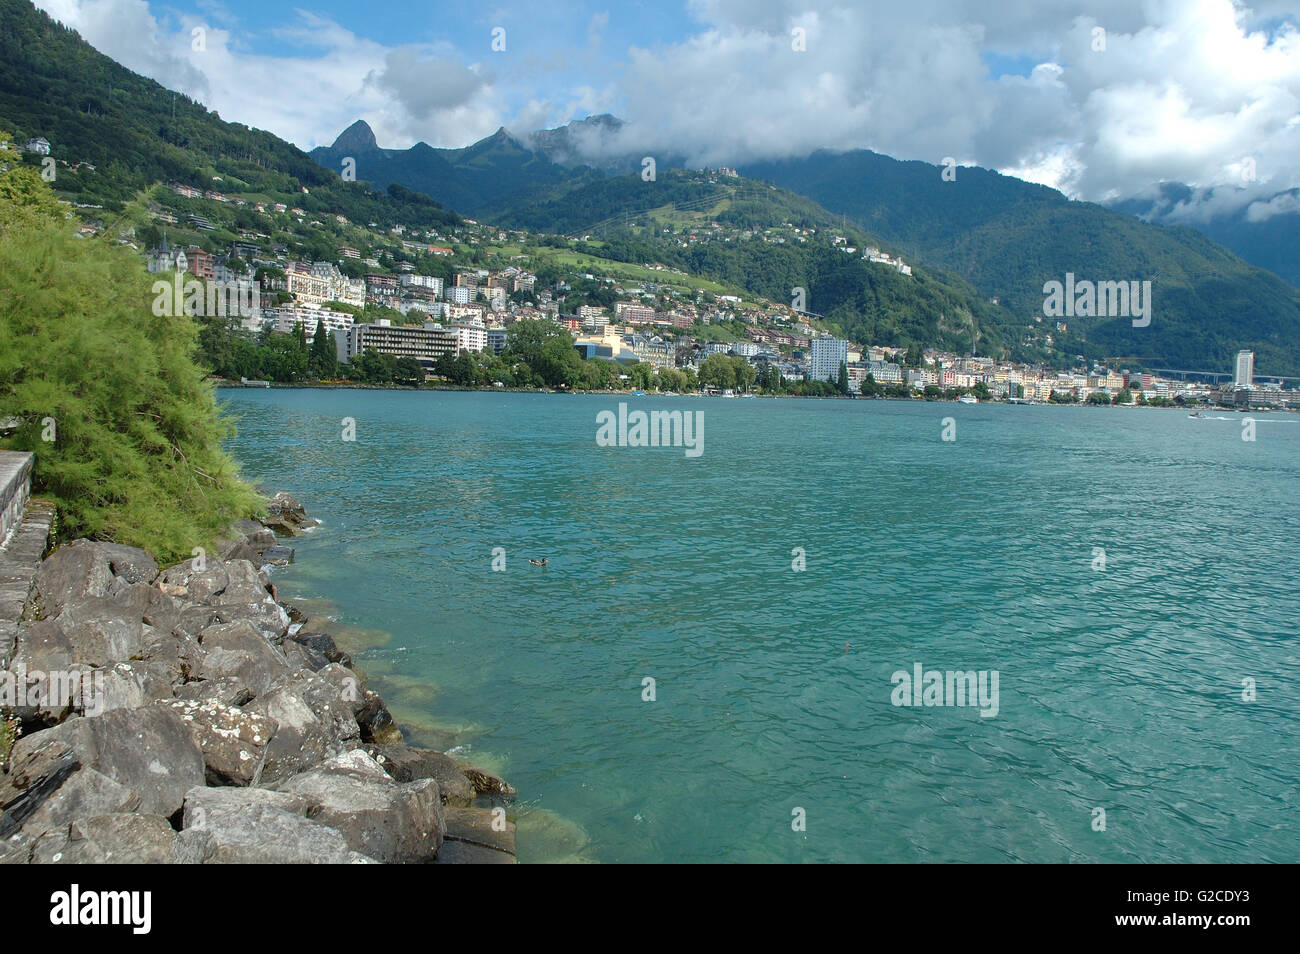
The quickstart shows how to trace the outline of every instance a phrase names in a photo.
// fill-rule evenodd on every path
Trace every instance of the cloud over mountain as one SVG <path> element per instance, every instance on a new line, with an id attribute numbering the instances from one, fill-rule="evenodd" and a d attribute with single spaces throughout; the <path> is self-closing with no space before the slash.
<path id="1" fill-rule="evenodd" d="M 203 18 L 142 0 L 38 0 L 38 4 L 122 62 L 201 98 L 226 116 L 268 128 L 308 148 L 362 115 L 385 145 L 464 146 L 503 125 L 518 132 L 610 111 L 626 121 L 618 130 L 588 129 L 572 139 L 596 156 L 626 153 L 683 155 L 696 164 L 720 164 L 805 155 L 816 149 L 870 148 L 896 157 L 981 164 L 1096 201 L 1156 194 L 1161 182 L 1187 182 L 1194 191 L 1164 213 L 1195 219 L 1252 209 L 1255 217 L 1290 207 L 1278 195 L 1300 186 L 1300 28 L 1286 0 L 1096 0 L 1081 9 L 1067 0 L 1012 0 L 994 5 L 974 0 L 916 0 L 899 4 L 867 4 L 846 0 L 692 0 L 682 9 L 665 8 L 655 37 L 629 12 L 581 5 L 561 17 L 534 4 L 513 4 L 475 18 L 449 7 L 443 18 L 470 17 L 473 40 L 425 42 L 421 30 L 366 35 L 366 9 L 344 23 L 300 11 L 258 13 L 284 45 L 273 53 L 248 48 L 239 29 L 208 27 L 206 52 L 190 50 L 190 29 Z M 510 48 L 499 55 L 488 50 L 486 17 L 510 25 Z"/>

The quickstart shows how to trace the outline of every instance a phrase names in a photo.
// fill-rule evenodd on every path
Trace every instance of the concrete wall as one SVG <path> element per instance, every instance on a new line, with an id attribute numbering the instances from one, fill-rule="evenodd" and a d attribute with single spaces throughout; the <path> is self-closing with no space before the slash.
<path id="1" fill-rule="evenodd" d="M 30 492 L 30 480 L 32 465 L 34 458 L 31 453 L 0 450 L 0 545 L 3 545 L 12 530 L 21 522 Z"/>

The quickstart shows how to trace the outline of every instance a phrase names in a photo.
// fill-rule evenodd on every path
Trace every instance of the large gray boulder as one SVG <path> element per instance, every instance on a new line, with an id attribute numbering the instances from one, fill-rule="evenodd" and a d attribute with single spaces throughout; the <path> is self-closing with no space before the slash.
<path id="1" fill-rule="evenodd" d="M 51 830 L 66 829 L 67 825 L 78 819 L 107 813 L 136 812 L 142 800 L 138 793 L 92 768 L 82 767 L 67 777 L 56 791 L 52 792 L 23 823 L 22 830 L 35 838 Z"/>
<path id="2" fill-rule="evenodd" d="M 31 601 L 41 619 L 54 616 L 68 603 L 90 597 L 105 597 L 114 578 L 109 560 L 103 549 L 104 545 L 85 540 L 75 540 L 55 549 L 40 565 L 32 582 Z"/>
<path id="3" fill-rule="evenodd" d="M 156 577 L 158 569 L 153 557 L 145 551 L 116 544 L 83 540 L 74 540 L 58 548 L 42 561 L 35 575 L 31 592 L 31 601 L 39 618 L 47 618 L 57 615 L 65 606 L 91 598 L 119 598 L 133 586 L 148 584 Z"/>
<path id="4" fill-rule="evenodd" d="M 210 557 L 199 562 L 198 558 L 184 561 L 165 570 L 160 579 L 163 592 L 190 603 L 209 603 L 224 590 L 229 583 L 229 575 L 226 562 Z"/>
<path id="5" fill-rule="evenodd" d="M 93 657 L 90 664 L 84 661 L 87 656 L 104 655 L 78 650 L 78 638 L 68 633 L 61 618 L 19 624 L 14 656 L 4 677 L 13 683 L 15 698 L 10 708 L 24 722 L 55 723 L 73 714 L 96 713 L 102 701 L 102 671 L 96 669 Z"/>
<path id="6" fill-rule="evenodd" d="M 381 697 L 376 693 L 364 687 L 362 678 L 356 671 L 337 664 L 332 664 L 320 669 L 320 675 L 334 684 L 338 689 L 341 698 L 348 702 L 358 723 L 363 741 L 383 744 L 400 742 L 401 734 Z"/>
<path id="7" fill-rule="evenodd" d="M 61 742 L 68 746 L 81 765 L 90 767 L 141 795 L 140 811 L 169 817 L 179 811 L 188 790 L 204 783 L 205 774 L 203 755 L 181 716 L 164 703 L 136 709 L 117 709 L 93 718 L 73 718 L 59 725 L 20 739 L 14 746 L 13 757 L 16 763 L 46 743 Z"/>
<path id="8" fill-rule="evenodd" d="M 158 566 L 152 555 L 141 549 L 113 543 L 92 543 L 107 560 L 112 573 L 132 584 L 151 583 L 158 574 Z"/>
<path id="9" fill-rule="evenodd" d="M 287 612 L 275 599 L 269 577 L 259 568 L 247 560 L 239 560 L 226 563 L 229 582 L 212 603 L 220 610 L 253 621 L 267 637 L 278 644 L 286 635 L 290 622 Z"/>
<path id="10" fill-rule="evenodd" d="M 266 716 L 213 701 L 174 700 L 170 705 L 180 715 L 203 754 L 207 783 L 216 786 L 246 786 L 255 784 L 260 774 L 269 742 L 277 728 L 275 721 Z"/>
<path id="11" fill-rule="evenodd" d="M 200 633 L 199 642 L 204 654 L 195 675 L 198 679 L 211 680 L 232 676 L 239 680 L 257 696 L 266 692 L 272 684 L 289 670 L 289 665 L 282 651 L 265 637 L 257 627 L 247 619 L 240 619 L 233 622 L 209 626 Z"/>
<path id="12" fill-rule="evenodd" d="M 137 659 L 132 660 L 133 665 L 137 661 L 149 664 L 150 672 L 164 676 L 172 688 L 174 696 L 192 678 L 196 678 L 204 660 L 204 652 L 197 638 L 178 629 L 163 628 L 145 624 L 142 636 L 143 647 Z"/>
<path id="13" fill-rule="evenodd" d="M 137 660 L 129 663 L 118 663 L 95 674 L 96 694 L 93 706 L 87 706 L 83 714 L 96 715 L 114 709 L 137 708 L 172 698 L 176 687 L 183 677 L 165 663 Z"/>
<path id="14" fill-rule="evenodd" d="M 260 523 L 251 519 L 243 518 L 236 522 L 235 530 L 242 535 L 249 546 L 260 557 L 267 550 L 277 545 L 274 533 Z"/>
<path id="15" fill-rule="evenodd" d="M 167 864 L 187 860 L 180 854 L 175 833 L 165 818 L 159 815 L 132 813 L 110 813 L 78 819 L 63 828 L 45 833 L 32 845 L 31 858 L 32 863 L 91 864 Z"/>
<path id="16" fill-rule="evenodd" d="M 88 599 L 68 607 L 57 616 L 19 625 L 11 668 L 21 666 L 30 671 L 65 671 L 77 666 L 107 667 L 139 655 L 144 647 L 144 629 L 141 619 L 123 615 L 121 608 L 104 599 Z"/>
<path id="17" fill-rule="evenodd" d="M 203 863 L 325 864 L 372 863 L 372 859 L 352 850 L 339 831 L 306 817 L 307 800 L 295 795 L 253 788 L 197 788 L 188 793 L 185 803 L 183 829 L 177 839 L 188 853 Z"/>
<path id="18" fill-rule="evenodd" d="M 179 628 L 193 636 L 213 622 L 250 621 L 268 638 L 277 642 L 283 638 L 289 626 L 288 614 L 275 600 L 269 578 L 250 561 L 242 559 L 228 560 L 206 559 L 202 570 L 197 569 L 194 559 L 169 568 L 162 574 L 160 587 L 163 592 L 186 603 Z"/>
<path id="19" fill-rule="evenodd" d="M 179 688 L 176 693 L 177 698 L 200 702 L 214 701 L 226 706 L 243 707 L 252 701 L 255 695 L 241 680 L 233 676 L 227 676 L 212 680 L 197 680 L 189 682 Z"/>
<path id="20" fill-rule="evenodd" d="M 296 669 L 307 669 L 317 673 L 329 665 L 329 661 L 323 656 L 314 652 L 303 645 L 291 639 L 287 639 L 283 644 L 282 650 L 289 665 Z"/>
<path id="21" fill-rule="evenodd" d="M 421 863 L 433 860 L 442 844 L 444 832 L 443 809 L 436 780 L 428 779 L 403 784 L 395 781 L 364 751 L 354 750 L 324 762 L 309 772 L 292 777 L 278 786 L 279 790 L 304 797 L 308 804 L 308 816 L 339 831 L 351 848 L 379 861 L 389 863 Z"/>
<path id="22" fill-rule="evenodd" d="M 319 675 L 306 670 L 295 670 L 280 677 L 272 687 L 244 708 L 249 712 L 265 716 L 275 721 L 277 728 L 267 748 L 260 784 L 270 787 L 331 757 L 357 747 L 360 743 L 360 731 L 350 707 L 333 684 Z"/>
<path id="23" fill-rule="evenodd" d="M 141 610 L 141 616 L 144 623 L 162 632 L 170 633 L 180 622 L 183 604 L 163 591 L 158 585 L 152 585 L 145 590 L 145 603 Z"/>

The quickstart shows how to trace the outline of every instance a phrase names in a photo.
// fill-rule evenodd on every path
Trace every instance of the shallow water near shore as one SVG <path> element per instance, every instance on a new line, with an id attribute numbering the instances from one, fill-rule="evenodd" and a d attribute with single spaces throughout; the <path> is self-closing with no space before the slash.
<path id="1" fill-rule="evenodd" d="M 1294 548 L 1299 529 L 1300 433 L 1295 415 L 1256 414 L 1256 441 L 1242 441 L 1241 415 L 1198 421 L 1173 411 L 863 401 L 765 400 L 435 392 L 229 389 L 219 393 L 240 431 L 230 445 L 250 479 L 295 494 L 324 526 L 294 541 L 298 562 L 274 573 L 284 599 L 328 599 L 343 624 L 373 633 L 353 654 L 413 737 L 501 773 L 519 790 L 521 861 L 1300 862 L 1293 803 L 1300 788 L 1300 690 Z M 704 454 L 689 459 L 680 448 L 598 447 L 596 415 L 623 401 L 632 409 L 702 411 Z M 924 669 L 998 671 L 998 713 L 983 719 L 978 708 L 894 706 L 892 674 Z M 345 416 L 356 419 L 356 442 L 340 440 Z M 944 417 L 956 420 L 956 442 L 941 441 Z M 505 548 L 506 571 L 492 571 L 494 547 Z M 643 701 L 643 678 L 655 679 L 655 702 Z M 806 812 L 806 831 L 791 829 L 795 809 Z M 1245 679 L 1255 680 L 1256 701 L 1242 700 Z M 807 569 L 791 570 L 799 547 Z"/>

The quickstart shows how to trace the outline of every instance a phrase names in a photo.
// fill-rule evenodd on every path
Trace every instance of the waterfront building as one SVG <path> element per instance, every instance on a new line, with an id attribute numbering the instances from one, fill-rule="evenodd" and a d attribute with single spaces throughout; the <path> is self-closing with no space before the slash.
<path id="1" fill-rule="evenodd" d="M 454 323 L 446 325 L 446 329 L 455 335 L 457 351 L 480 352 L 487 347 L 487 331 L 483 323 L 475 318 L 468 321 Z"/>
<path id="2" fill-rule="evenodd" d="M 458 339 L 456 332 L 429 321 L 421 326 L 394 326 L 389 321 L 382 319 L 376 323 L 355 324 L 344 333 L 335 334 L 340 361 L 348 364 L 360 353 L 369 349 L 396 357 L 413 357 L 429 372 L 442 354 L 457 354 Z"/>

